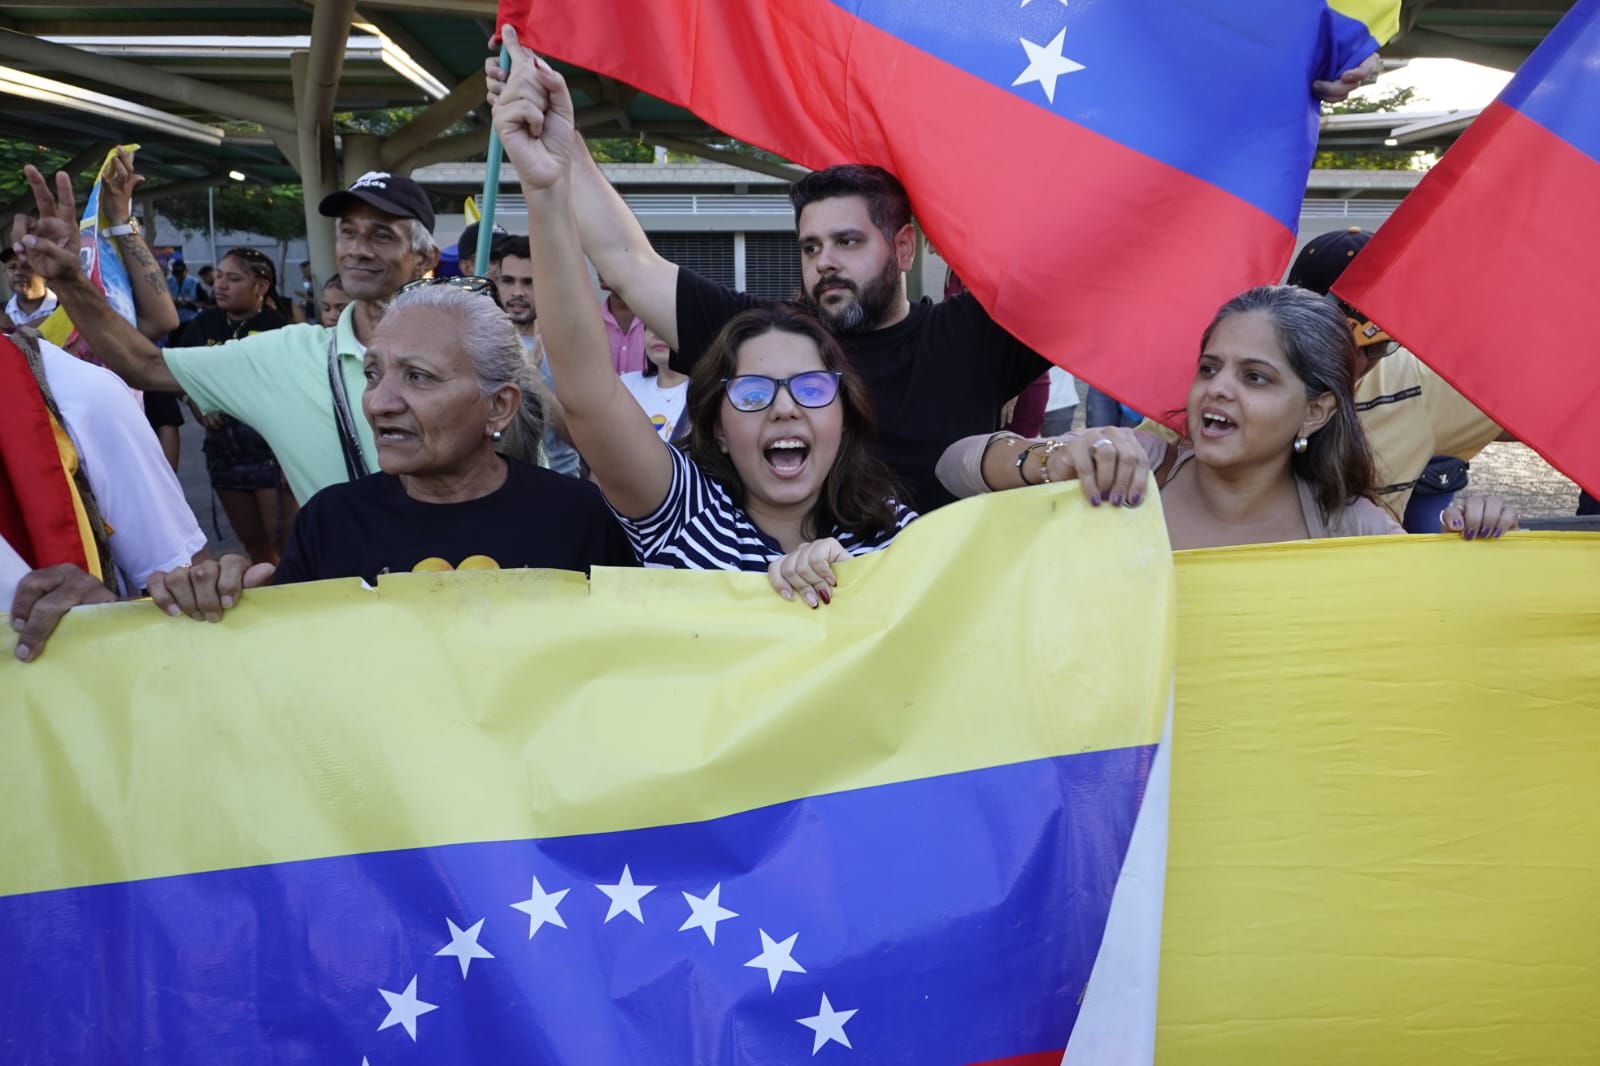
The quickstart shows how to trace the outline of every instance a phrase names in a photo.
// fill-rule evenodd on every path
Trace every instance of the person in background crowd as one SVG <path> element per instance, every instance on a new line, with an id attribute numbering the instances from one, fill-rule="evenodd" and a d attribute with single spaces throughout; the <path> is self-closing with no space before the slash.
<path id="1" fill-rule="evenodd" d="M 361 395 L 361 352 L 389 300 L 406 282 L 425 276 L 438 257 L 430 232 L 435 215 L 424 191 L 411 179 L 380 172 L 369 173 L 321 201 L 320 212 L 337 220 L 336 240 L 342 284 L 353 301 L 333 329 L 310 323 L 287 327 L 209 347 L 157 349 L 120 318 L 81 272 L 76 252 L 77 224 L 71 186 L 61 177 L 54 196 L 35 167 L 24 168 L 41 211 L 39 231 L 24 238 L 32 265 L 52 280 L 75 323 L 104 361 L 133 387 L 186 392 L 204 413 L 224 412 L 254 427 L 269 442 L 297 499 L 307 499 L 322 487 L 361 476 L 369 470 L 376 447 L 366 423 L 355 415 L 349 397 Z"/>
<path id="2" fill-rule="evenodd" d="M 621 373 L 621 382 L 643 411 L 664 441 L 669 443 L 680 438 L 686 431 L 688 376 L 672 369 L 670 365 L 670 348 L 651 330 L 645 328 L 642 334 L 647 365 L 643 371 Z"/>
<path id="3" fill-rule="evenodd" d="M 215 285 L 216 269 L 210 264 L 206 264 L 197 270 L 197 277 L 199 284 L 199 301 L 202 308 L 214 306 L 213 290 Z"/>
<path id="4" fill-rule="evenodd" d="M 834 562 L 885 547 L 914 515 L 894 500 L 888 471 L 865 449 L 873 430 L 870 401 L 837 342 L 815 318 L 787 304 L 750 309 L 734 317 L 697 364 L 688 388 L 691 429 L 683 452 L 663 441 L 616 376 L 599 310 L 595 305 L 573 214 L 573 157 L 586 153 L 573 125 L 572 101 L 562 77 L 507 34 L 512 74 L 494 109 L 494 124 L 519 176 L 528 208 L 533 275 L 545 310 L 544 341 L 573 437 L 645 565 L 765 571 L 780 594 L 815 606 L 830 601 Z"/>
<path id="5" fill-rule="evenodd" d="M 466 226 L 459 237 L 456 246 L 460 274 L 471 276 L 475 271 L 475 264 L 477 245 L 480 229 L 480 223 L 474 222 Z M 491 250 L 496 240 L 509 235 L 508 231 L 498 225 L 492 225 L 490 229 Z M 492 280 L 497 280 L 494 276 L 495 261 L 491 258 L 488 276 Z"/>
<path id="6" fill-rule="evenodd" d="M 174 254 L 169 263 L 170 274 L 167 279 L 168 291 L 177 310 L 180 324 L 179 329 L 173 333 L 171 340 L 176 344 L 176 339 L 182 328 L 195 318 L 201 308 L 198 280 L 188 275 L 186 262 L 181 256 Z"/>
<path id="7" fill-rule="evenodd" d="M 528 241 L 528 237 L 507 235 L 496 238 L 495 250 L 499 257 L 498 284 L 501 303 L 518 332 L 531 366 L 537 371 L 543 386 L 541 391 L 546 427 L 543 442 L 544 455 L 549 468 L 564 476 L 578 477 L 581 470 L 581 460 L 577 450 L 564 435 L 567 431 L 562 410 L 553 388 L 551 374 L 540 335 Z"/>
<path id="8" fill-rule="evenodd" d="M 631 310 L 621 296 L 607 286 L 604 278 L 601 274 L 596 280 L 602 291 L 601 312 L 611 348 L 613 368 L 620 375 L 649 370 L 645 349 L 644 324 Z"/>
<path id="9" fill-rule="evenodd" d="M 1331 299 L 1345 314 L 1355 335 L 1359 355 L 1355 401 L 1364 432 L 1372 444 L 1377 470 L 1377 499 L 1412 532 L 1440 532 L 1439 515 L 1450 495 L 1435 495 L 1408 518 L 1408 505 L 1414 493 L 1425 494 L 1425 473 L 1437 457 L 1436 468 L 1456 467 L 1450 483 L 1465 485 L 1466 464 L 1492 441 L 1512 439 L 1497 424 L 1363 314 L 1329 294 L 1332 287 L 1353 258 L 1372 239 L 1369 232 L 1353 227 L 1321 234 L 1300 250 L 1286 281 Z"/>
<path id="10" fill-rule="evenodd" d="M 1041 428 L 1041 434 L 1048 437 L 1059 436 L 1071 430 L 1076 414 L 1078 398 L 1076 381 L 1070 373 L 1059 367 L 1053 367 L 1048 375 L 1049 385 L 1045 413 Z"/>
<path id="11" fill-rule="evenodd" d="M 324 284 L 319 307 L 319 321 L 322 326 L 334 329 L 345 308 L 352 302 L 350 296 L 343 290 L 340 276 L 336 273 Z"/>
<path id="12" fill-rule="evenodd" d="M 206 429 L 204 451 L 208 476 L 232 527 L 253 562 L 277 562 L 296 508 L 275 458 L 266 441 L 251 427 L 221 412 L 205 415 L 195 412 Z M 285 315 L 266 304 L 277 288 L 276 272 L 271 259 L 256 249 L 242 247 L 229 250 L 222 258 L 215 288 L 216 307 L 204 311 L 184 328 L 180 340 L 184 347 L 214 346 L 288 325 Z"/>
<path id="13" fill-rule="evenodd" d="M 1088 429 L 1059 440 L 1033 441 L 1002 435 L 969 438 L 950 448 L 939 465 L 940 478 L 957 495 L 1079 478 L 1093 505 L 1107 492 L 1111 504 L 1139 505 L 1151 467 L 1155 469 L 1170 539 L 1176 549 L 1404 532 L 1396 520 L 1373 499 L 1373 463 L 1353 402 L 1355 343 L 1343 314 L 1329 302 L 1290 285 L 1251 289 L 1225 304 L 1205 332 L 1186 410 L 1188 438 L 1174 447 L 1158 437 L 1114 427 Z M 1481 497 L 1450 508 L 1444 522 L 1467 538 L 1500 536 L 1517 525 L 1516 513 L 1496 497 Z"/>
<path id="14" fill-rule="evenodd" d="M 300 280 L 294 294 L 295 311 L 292 316 L 296 322 L 320 322 L 318 290 L 310 261 L 301 261 L 300 266 Z"/>
<path id="15" fill-rule="evenodd" d="M 4 309 L 5 322 L 0 323 L 0 329 L 8 330 L 28 326 L 37 326 L 52 314 L 58 305 L 57 297 L 46 285 L 45 279 L 32 271 L 25 260 L 9 247 L 0 252 L 0 264 L 4 265 L 7 282 L 12 294 Z"/>
<path id="16" fill-rule="evenodd" d="M 167 613 L 215 621 L 249 587 L 348 577 L 376 583 L 383 574 L 454 569 L 546 568 L 588 572 L 592 566 L 637 566 L 631 548 L 594 485 L 501 457 L 495 446 L 522 408 L 521 391 L 529 380 L 522 348 L 510 323 L 490 297 L 453 283 L 475 279 L 420 281 L 394 297 L 365 350 L 362 410 L 376 437 L 381 472 L 324 489 L 307 502 L 295 521 L 289 544 L 278 567 L 254 566 L 238 556 L 153 576 L 151 598 Z"/>

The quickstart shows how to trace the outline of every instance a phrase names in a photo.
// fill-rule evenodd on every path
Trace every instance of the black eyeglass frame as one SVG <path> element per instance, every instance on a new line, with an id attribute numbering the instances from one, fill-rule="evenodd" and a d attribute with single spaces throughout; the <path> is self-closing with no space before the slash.
<path id="1" fill-rule="evenodd" d="M 720 379 L 724 394 L 733 408 L 743 413 L 757 413 L 770 408 L 775 401 L 780 389 L 786 390 L 797 406 L 811 410 L 827 408 L 839 398 L 842 375 L 841 371 L 816 370 L 780 379 L 758 374 L 744 374 Z M 773 384 L 772 392 L 766 403 L 758 407 L 745 407 L 736 402 L 732 394 L 731 387 L 734 382 L 750 379 L 761 380 Z M 808 404 L 799 397 L 791 386 L 791 382 L 822 375 L 833 380 L 835 388 L 824 403 Z"/>

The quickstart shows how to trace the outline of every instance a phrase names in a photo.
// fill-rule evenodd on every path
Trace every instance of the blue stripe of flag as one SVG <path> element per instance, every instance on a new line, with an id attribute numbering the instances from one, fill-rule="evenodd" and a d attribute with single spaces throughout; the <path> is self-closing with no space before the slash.
<path id="1" fill-rule="evenodd" d="M 1378 48 L 1367 26 L 1314 0 L 1212 0 L 1195 4 L 1155 0 L 1063 4 L 1058 0 L 912 0 L 832 0 L 836 5 L 884 31 L 1020 98 L 1236 195 L 1295 229 L 1316 139 L 1316 108 L 1310 90 L 1312 80 L 1336 77 Z M 1084 68 L 1055 78 L 1053 102 L 1039 80 L 1013 84 L 1031 66 L 1024 40 L 1038 47 L 1050 47 L 1064 30 L 1061 55 Z M 1049 182 L 1049 174 L 1027 174 L 1016 180 Z M 887 66 L 880 76 L 894 79 L 896 70 Z"/>
<path id="2" fill-rule="evenodd" d="M 471 844 L 319 860 L 0 898 L 0 1059 L 13 1063 L 296 1063 L 599 1062 L 791 1063 L 810 1059 L 819 1032 L 800 1021 L 855 1010 L 842 1029 L 860 1062 L 958 1064 L 1065 1047 L 1093 963 L 1154 752 L 1143 747 L 1076 755 L 808 799 L 702 823 L 536 841 Z M 618 883 L 625 864 L 635 885 L 657 886 L 637 901 L 642 923 L 595 886 Z M 565 891 L 555 911 L 566 927 L 545 923 L 529 936 L 532 918 L 512 904 Z M 718 905 L 738 915 L 683 930 L 694 909 L 684 893 L 705 900 L 718 885 Z M 473 941 L 493 958 L 437 954 L 453 940 L 447 920 L 466 932 L 482 920 Z M 763 931 L 805 972 L 746 966 L 764 954 Z"/>
<path id="3" fill-rule="evenodd" d="M 1499 99 L 1569 143 L 1595 161 L 1600 163 L 1600 0 L 1579 0 L 1522 66 Z"/>

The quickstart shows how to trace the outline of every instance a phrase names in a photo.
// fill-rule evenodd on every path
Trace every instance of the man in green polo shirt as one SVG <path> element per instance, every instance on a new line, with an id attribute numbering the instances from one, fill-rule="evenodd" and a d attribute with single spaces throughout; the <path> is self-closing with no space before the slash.
<path id="1" fill-rule="evenodd" d="M 46 277 L 96 356 L 134 388 L 185 393 L 207 414 L 221 411 L 255 428 L 271 445 L 297 498 L 303 503 L 323 487 L 375 470 L 376 451 L 370 428 L 360 413 L 365 343 L 388 301 L 403 285 L 426 275 L 437 263 L 439 253 L 431 234 L 435 215 L 423 189 L 409 178 L 376 171 L 361 176 L 348 189 L 328 195 L 320 204 L 321 215 L 338 219 L 336 248 L 343 288 L 353 299 L 332 328 L 302 323 L 204 348 L 158 348 L 116 313 L 78 267 L 76 207 L 68 178 L 58 173 L 54 194 L 34 166 L 24 170 L 41 212 L 37 231 L 20 242 L 32 268 Z"/>

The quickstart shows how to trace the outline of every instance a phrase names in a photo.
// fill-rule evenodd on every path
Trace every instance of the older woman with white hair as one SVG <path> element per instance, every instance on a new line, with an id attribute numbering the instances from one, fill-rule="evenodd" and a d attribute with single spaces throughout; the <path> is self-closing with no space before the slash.
<path id="1" fill-rule="evenodd" d="M 512 432 L 537 441 L 543 426 L 533 425 L 524 397 L 534 387 L 514 326 L 488 295 L 490 283 L 483 279 L 453 278 L 407 285 L 390 304 L 365 351 L 362 410 L 374 433 L 381 472 L 321 490 L 300 509 L 277 571 L 236 556 L 155 575 L 150 582 L 151 597 L 168 614 L 215 620 L 237 600 L 241 588 L 352 576 L 373 582 L 386 573 L 464 568 L 539 568 L 587 571 L 592 565 L 637 565 L 628 542 L 594 485 L 505 457 L 497 449 Z"/>

